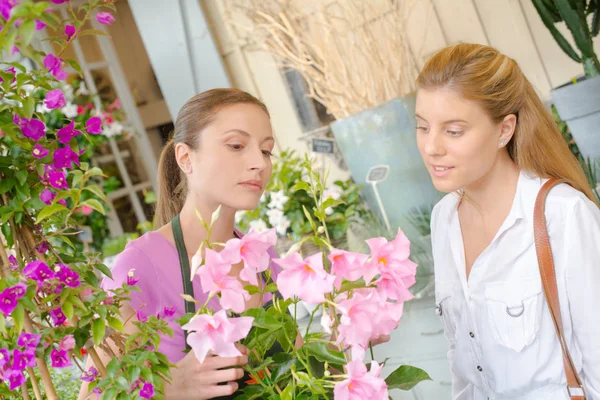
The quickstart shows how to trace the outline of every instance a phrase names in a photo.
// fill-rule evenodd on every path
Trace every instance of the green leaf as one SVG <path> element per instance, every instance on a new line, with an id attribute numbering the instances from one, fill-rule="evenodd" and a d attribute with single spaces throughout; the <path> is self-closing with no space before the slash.
<path id="1" fill-rule="evenodd" d="M 265 293 L 272 293 L 277 291 L 278 289 L 277 284 L 275 283 L 269 283 L 265 288 Z"/>
<path id="2" fill-rule="evenodd" d="M 106 390 L 102 392 L 101 400 L 115 400 L 117 394 L 119 393 L 120 389 L 117 387 L 110 387 L 106 389 Z"/>
<path id="3" fill-rule="evenodd" d="M 74 311 L 73 304 L 70 302 L 66 301 L 62 306 L 62 310 L 65 315 L 69 320 L 73 318 Z"/>
<path id="4" fill-rule="evenodd" d="M 79 35 L 80 37 L 85 36 L 89 36 L 91 35 L 96 36 L 100 36 L 111 37 L 109 34 L 103 31 L 94 29 L 88 29 L 80 31 Z"/>
<path id="5" fill-rule="evenodd" d="M 99 319 L 95 319 L 92 323 L 93 339 L 95 344 L 97 345 L 101 343 L 101 342 L 104 338 L 105 332 L 105 322 L 101 319 L 97 318 Z"/>
<path id="6" fill-rule="evenodd" d="M 13 318 L 17 332 L 19 332 L 23 330 L 24 318 L 25 314 L 25 310 L 22 304 L 18 304 L 11 314 L 12 319 Z"/>
<path id="7" fill-rule="evenodd" d="M 307 192 L 307 194 L 310 190 L 310 187 L 308 183 L 304 181 L 299 181 L 293 186 L 291 190 L 295 192 L 296 191 L 303 190 Z"/>
<path id="8" fill-rule="evenodd" d="M 35 99 L 33 95 L 30 95 L 27 99 L 24 104 L 24 111 L 26 118 L 30 119 L 32 118 L 35 107 Z"/>
<path id="9" fill-rule="evenodd" d="M 103 172 L 100 168 L 96 167 L 92 167 L 89 171 L 86 172 L 86 176 L 90 177 L 97 176 L 105 176 Z"/>
<path id="10" fill-rule="evenodd" d="M 83 77 L 82 70 L 80 66 L 76 61 L 69 59 L 65 59 L 66 62 L 77 72 L 80 77 Z"/>
<path id="11" fill-rule="evenodd" d="M 260 288 L 256 286 L 252 285 L 246 285 L 245 287 L 244 285 L 244 290 L 245 290 L 251 295 L 255 294 L 260 293 Z"/>
<path id="12" fill-rule="evenodd" d="M 319 342 L 312 343 L 306 343 L 303 347 L 309 355 L 314 356 L 318 360 L 322 362 L 328 362 L 329 364 L 340 365 L 345 365 L 347 361 L 342 352 L 328 348 L 327 344 Z"/>
<path id="13" fill-rule="evenodd" d="M 101 271 L 104 275 L 108 277 L 112 280 L 112 274 L 110 270 L 106 265 L 102 264 L 97 264 L 96 263 L 95 268 Z"/>
<path id="14" fill-rule="evenodd" d="M 386 384 L 388 385 L 388 389 L 393 389 L 410 390 L 420 382 L 426 380 L 431 380 L 430 376 L 426 372 L 419 368 L 406 365 L 402 365 L 390 374 L 385 380 Z"/>
<path id="15" fill-rule="evenodd" d="M 249 316 L 254 318 L 253 326 L 262 328 L 267 329 L 277 329 L 281 327 L 281 323 L 274 317 L 270 315 L 262 308 L 253 308 L 243 313 L 244 316 Z"/>
<path id="16" fill-rule="evenodd" d="M 21 185 L 24 185 L 27 180 L 28 175 L 28 171 L 26 170 L 21 170 L 16 173 L 16 175 L 17 179 Z"/>
<path id="17" fill-rule="evenodd" d="M 116 330 L 120 332 L 122 332 L 124 331 L 124 327 L 122 322 L 120 319 L 113 317 L 108 317 L 107 319 L 109 326 Z"/>
<path id="18" fill-rule="evenodd" d="M 105 211 L 104 207 L 101 202 L 96 199 L 89 199 L 85 201 L 80 205 L 86 205 L 91 208 L 97 211 L 103 215 L 105 215 Z"/>
<path id="19" fill-rule="evenodd" d="M 12 179 L 9 179 L 5 178 L 1 180 L 0 181 L 0 195 L 6 193 L 14 187 L 15 183 L 16 182 Z"/>
<path id="20" fill-rule="evenodd" d="M 281 400 L 293 400 L 293 387 L 292 385 L 288 385 L 282 392 L 280 396 Z"/>
<path id="21" fill-rule="evenodd" d="M 286 376 L 290 372 L 292 365 L 296 364 L 297 367 L 301 365 L 298 360 L 285 353 L 280 353 L 274 356 L 275 363 L 278 365 L 272 370 L 271 378 L 273 382 L 277 382 Z"/>
<path id="22" fill-rule="evenodd" d="M 87 186 L 83 189 L 92 193 L 97 196 L 105 202 L 107 202 L 107 199 L 103 191 L 96 185 L 89 185 L 91 186 Z"/>
<path id="23" fill-rule="evenodd" d="M 42 209 L 38 215 L 37 214 L 36 220 L 38 223 L 47 218 L 59 212 L 65 211 L 69 210 L 61 204 L 54 204 L 49 206 Z"/>
<path id="24" fill-rule="evenodd" d="M 22 41 L 22 46 L 28 46 L 32 39 L 35 32 L 35 21 L 33 20 L 29 20 L 23 23 L 22 23 L 19 29 L 20 36 Z"/>

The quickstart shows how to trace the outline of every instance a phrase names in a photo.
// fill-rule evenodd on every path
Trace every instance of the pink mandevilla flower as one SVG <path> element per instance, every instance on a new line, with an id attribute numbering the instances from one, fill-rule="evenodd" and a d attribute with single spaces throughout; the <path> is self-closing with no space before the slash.
<path id="1" fill-rule="evenodd" d="M 378 377 L 383 367 L 376 362 L 372 360 L 370 372 L 361 361 L 351 361 L 346 367 L 348 377 L 349 378 L 336 384 L 334 388 L 334 400 L 387 400 L 389 397 L 387 386 L 383 378 Z"/>
<path id="2" fill-rule="evenodd" d="M 333 290 L 334 276 L 329 274 L 324 270 L 322 257 L 322 253 L 318 253 L 303 260 L 299 254 L 294 252 L 290 254 L 284 259 L 274 259 L 273 261 L 282 267 L 283 271 L 279 273 L 276 283 L 283 298 L 288 299 L 296 296 L 302 300 L 310 304 L 317 304 L 325 301 L 324 294 L 329 293 Z"/>
<path id="3" fill-rule="evenodd" d="M 192 348 L 198 360 L 202 363 L 210 351 L 221 357 L 234 357 L 242 355 L 235 346 L 235 342 L 240 340 L 247 336 L 252 326 L 253 318 L 251 317 L 228 318 L 225 310 L 221 310 L 214 315 L 203 314 L 194 316 L 182 329 L 192 332 L 188 334 L 187 342 Z"/>
<path id="4" fill-rule="evenodd" d="M 234 264 L 244 261 L 244 267 L 240 274 L 240 278 L 256 286 L 258 285 L 257 274 L 264 271 L 268 268 L 270 261 L 270 257 L 268 253 L 268 249 L 274 246 L 277 240 L 276 229 L 271 229 L 261 233 L 252 231 L 240 239 L 232 239 L 227 242 L 225 247 L 221 253 L 223 258 Z"/>
<path id="5" fill-rule="evenodd" d="M 237 313 L 242 313 L 245 309 L 245 301 L 250 300 L 250 295 L 243 287 L 240 281 L 236 277 L 228 275 L 231 269 L 231 263 L 224 260 L 221 254 L 208 248 L 205 253 L 206 263 L 198 271 L 202 289 L 206 293 L 217 294 L 221 294 L 220 301 L 222 309 L 230 309 Z"/>

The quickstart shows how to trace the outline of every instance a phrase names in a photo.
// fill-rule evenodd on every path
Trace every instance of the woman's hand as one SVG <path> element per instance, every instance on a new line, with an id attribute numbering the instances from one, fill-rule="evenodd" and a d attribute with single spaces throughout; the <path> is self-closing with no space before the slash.
<path id="1" fill-rule="evenodd" d="M 228 358 L 211 355 L 207 356 L 203 363 L 199 362 L 192 350 L 182 360 L 177 363 L 177 368 L 171 369 L 172 377 L 171 383 L 165 385 L 165 397 L 169 400 L 202 400 L 231 395 L 238 389 L 237 381 L 244 376 L 243 368 L 230 368 L 234 367 L 242 367 L 248 363 L 248 349 L 242 345 L 236 344 L 237 349 L 243 354 L 241 356 Z"/>

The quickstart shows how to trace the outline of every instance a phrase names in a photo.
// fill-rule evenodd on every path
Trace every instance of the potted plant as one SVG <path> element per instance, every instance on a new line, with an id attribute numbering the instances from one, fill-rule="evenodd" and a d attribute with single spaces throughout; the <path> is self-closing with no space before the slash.
<path id="1" fill-rule="evenodd" d="M 326 207 L 324 216 L 327 226 L 328 234 L 334 246 L 340 248 L 347 249 L 347 233 L 353 224 L 359 224 L 372 215 L 369 209 L 360 197 L 360 187 L 350 179 L 343 181 L 337 181 L 327 187 L 314 198 L 306 191 L 300 189 L 306 187 L 301 183 L 307 180 L 307 171 L 303 166 L 305 161 L 294 152 L 289 150 L 281 152 L 274 164 L 272 177 L 258 207 L 251 211 L 242 211 L 238 213 L 237 218 L 238 225 L 242 231 L 254 230 L 263 231 L 274 227 L 279 237 L 277 250 L 281 254 L 285 253 L 293 244 L 311 233 L 312 229 L 310 222 L 307 218 L 307 212 L 314 220 L 317 201 L 328 201 L 333 205 Z M 307 241 L 302 248 L 304 255 L 310 255 L 318 251 L 315 245 Z"/>
<path id="2" fill-rule="evenodd" d="M 600 157 L 600 138 L 597 133 L 600 125 L 600 62 L 594 50 L 593 41 L 600 31 L 600 3 L 595 0 L 532 0 L 534 5 L 544 24 L 548 29 L 562 50 L 573 60 L 583 65 L 585 75 L 576 79 L 569 83 L 553 90 L 552 95 L 553 102 L 562 120 L 568 124 L 572 134 L 584 157 L 594 159 Z M 575 50 L 558 30 L 555 25 L 563 21 L 571 33 L 572 37 L 579 52 Z"/>

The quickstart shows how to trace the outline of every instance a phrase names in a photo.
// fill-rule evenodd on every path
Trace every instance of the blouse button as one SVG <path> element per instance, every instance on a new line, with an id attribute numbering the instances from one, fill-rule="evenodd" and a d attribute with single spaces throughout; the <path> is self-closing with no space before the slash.
<path id="1" fill-rule="evenodd" d="M 482 372 L 482 367 L 481 366 L 477 366 L 477 370 L 480 372 Z"/>
<path id="2" fill-rule="evenodd" d="M 473 332 L 469 332 L 470 337 L 473 338 L 475 337 L 473 336 L 475 336 Z"/>

